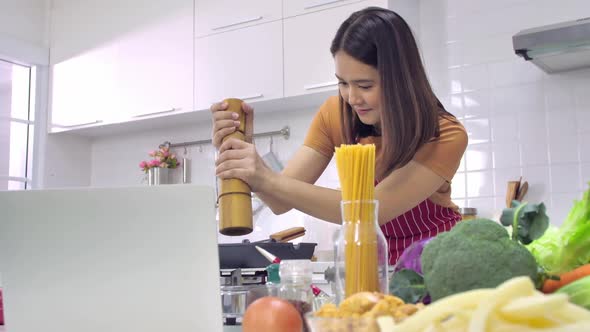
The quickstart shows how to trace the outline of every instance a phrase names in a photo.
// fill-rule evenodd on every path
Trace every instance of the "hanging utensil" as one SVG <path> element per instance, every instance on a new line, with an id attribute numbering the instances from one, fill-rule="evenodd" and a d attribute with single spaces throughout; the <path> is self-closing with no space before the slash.
<path id="1" fill-rule="evenodd" d="M 273 138 L 271 135 L 270 140 L 270 145 L 269 152 L 265 154 L 262 158 L 267 166 L 276 172 L 280 172 L 283 170 L 283 166 L 281 162 L 276 155 L 273 148 L 274 144 Z"/>
<path id="2" fill-rule="evenodd" d="M 188 180 L 189 174 L 189 164 L 188 166 L 189 160 L 187 156 L 187 149 L 185 145 L 184 148 L 184 149 L 182 161 L 182 183 L 184 184 L 189 183 L 189 178 Z"/>

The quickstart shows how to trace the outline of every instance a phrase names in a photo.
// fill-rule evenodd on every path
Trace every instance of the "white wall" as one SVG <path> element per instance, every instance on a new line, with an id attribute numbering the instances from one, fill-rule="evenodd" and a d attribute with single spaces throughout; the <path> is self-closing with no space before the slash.
<path id="1" fill-rule="evenodd" d="M 451 112 L 461 118 L 469 133 L 470 144 L 459 174 L 455 177 L 453 187 L 454 196 L 460 205 L 477 207 L 483 216 L 496 215 L 504 207 L 507 180 L 516 180 L 521 176 L 531 184 L 527 200 L 534 202 L 544 201 L 553 223 L 560 225 L 574 201 L 588 186 L 590 179 L 590 132 L 588 124 L 590 119 L 590 70 L 548 75 L 531 63 L 527 63 L 513 53 L 511 37 L 522 29 L 590 16 L 590 2 L 585 0 L 421 0 L 421 40 L 427 69 L 438 94 Z"/>
<path id="2" fill-rule="evenodd" d="M 48 12 L 49 0 L 2 0 L 0 3 L 0 57 L 9 59 L 15 61 L 28 63 L 43 64 L 47 63 L 48 47 Z"/>
<path id="3" fill-rule="evenodd" d="M 47 0 L 2 0 L 0 3 L 0 34 L 37 45 L 46 45 L 45 36 Z"/>

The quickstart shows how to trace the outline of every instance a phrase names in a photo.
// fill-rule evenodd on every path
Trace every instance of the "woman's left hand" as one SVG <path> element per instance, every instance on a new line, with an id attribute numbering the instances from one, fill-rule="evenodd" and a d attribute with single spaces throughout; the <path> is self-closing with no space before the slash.
<path id="1" fill-rule="evenodd" d="M 272 171 L 266 165 L 256 150 L 255 145 L 236 139 L 227 139 L 220 147 L 218 159 L 216 161 L 216 176 L 222 179 L 238 178 L 247 183 L 254 192 L 259 192 Z"/>

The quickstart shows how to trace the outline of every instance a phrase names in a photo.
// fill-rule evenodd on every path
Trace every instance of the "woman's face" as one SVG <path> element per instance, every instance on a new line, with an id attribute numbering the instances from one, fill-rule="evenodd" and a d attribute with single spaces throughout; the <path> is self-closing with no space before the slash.
<path id="1" fill-rule="evenodd" d="M 339 91 L 344 101 L 348 102 L 359 118 L 362 123 L 380 128 L 381 110 L 381 91 L 379 74 L 376 68 L 359 61 L 342 51 L 337 51 L 334 57 L 335 63 L 336 76 L 339 82 Z"/>

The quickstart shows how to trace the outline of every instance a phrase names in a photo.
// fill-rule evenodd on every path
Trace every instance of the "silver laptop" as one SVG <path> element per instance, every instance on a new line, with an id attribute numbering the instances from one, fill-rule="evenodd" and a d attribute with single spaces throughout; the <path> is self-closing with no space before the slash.
<path id="1" fill-rule="evenodd" d="M 0 192 L 0 273 L 3 286 L 6 327 L 7 332 L 124 332 L 173 331 L 177 332 L 222 331 L 221 305 L 219 287 L 219 268 L 214 204 L 215 196 L 213 188 L 190 185 L 165 185 L 149 187 L 47 190 L 11 192 Z"/>

